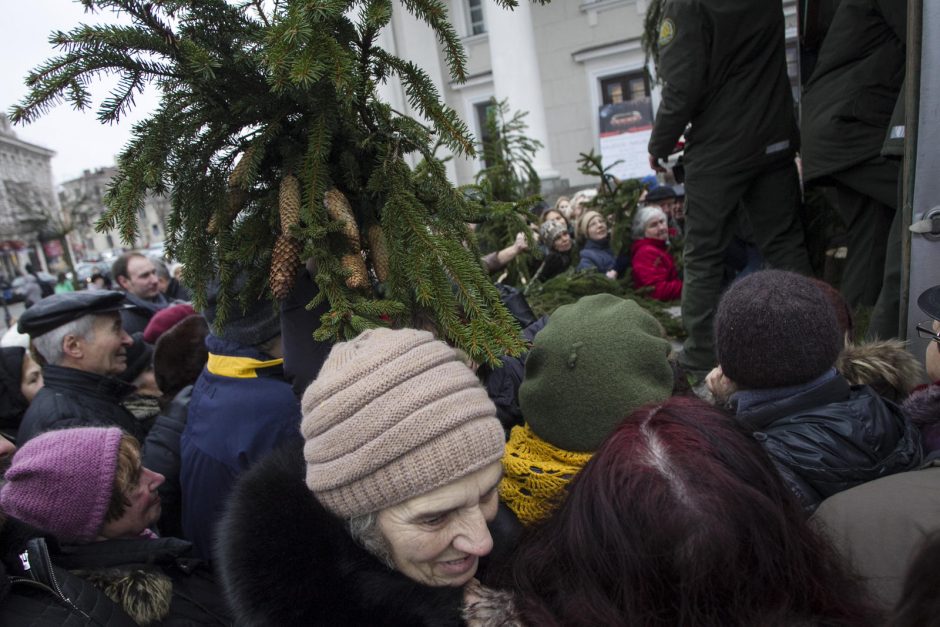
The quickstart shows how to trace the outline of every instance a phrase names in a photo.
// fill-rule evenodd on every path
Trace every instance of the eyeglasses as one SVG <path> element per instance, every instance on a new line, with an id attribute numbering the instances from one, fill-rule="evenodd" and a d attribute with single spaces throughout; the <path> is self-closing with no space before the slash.
<path id="1" fill-rule="evenodd" d="M 940 334 L 934 332 L 932 326 L 934 321 L 926 321 L 917 324 L 916 327 L 919 337 L 925 339 L 931 340 L 940 343 Z"/>

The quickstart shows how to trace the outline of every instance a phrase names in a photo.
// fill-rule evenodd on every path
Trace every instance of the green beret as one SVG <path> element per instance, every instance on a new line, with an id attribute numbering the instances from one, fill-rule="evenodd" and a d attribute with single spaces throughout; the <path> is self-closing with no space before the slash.
<path id="1" fill-rule="evenodd" d="M 525 376 L 519 391 L 520 408 L 527 423 L 538 437 L 561 449 L 574 452 L 594 452 L 619 422 L 636 409 L 649 402 L 662 402 L 672 394 L 674 379 L 673 370 L 667 359 L 671 349 L 658 321 L 635 302 L 607 294 L 597 294 L 558 308 L 551 316 L 547 325 L 536 337 L 526 361 Z"/>

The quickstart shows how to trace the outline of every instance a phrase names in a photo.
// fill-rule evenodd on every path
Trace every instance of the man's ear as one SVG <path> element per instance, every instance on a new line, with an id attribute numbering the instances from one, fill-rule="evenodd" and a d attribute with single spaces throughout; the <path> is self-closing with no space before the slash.
<path id="1" fill-rule="evenodd" d="M 63 354 L 72 359 L 81 359 L 84 354 L 84 343 L 82 337 L 70 334 L 65 336 L 62 341 L 63 343 Z"/>
<path id="2" fill-rule="evenodd" d="M 120 287 L 126 291 L 128 291 L 128 286 L 130 282 L 128 277 L 124 276 L 117 276 L 116 279 Z"/>

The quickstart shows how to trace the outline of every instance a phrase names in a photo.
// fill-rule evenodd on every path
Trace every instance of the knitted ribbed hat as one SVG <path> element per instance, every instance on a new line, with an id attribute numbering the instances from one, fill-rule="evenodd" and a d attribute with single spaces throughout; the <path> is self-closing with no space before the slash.
<path id="1" fill-rule="evenodd" d="M 837 323 L 833 308 L 822 291 L 807 278 L 795 273 L 775 270 L 766 270 L 749 275 L 733 284 L 720 300 L 715 319 L 715 347 L 717 359 L 725 375 L 743 389 L 769 389 L 797 385 L 811 381 L 833 366 L 844 344 L 843 335 Z"/>
<path id="2" fill-rule="evenodd" d="M 301 432 L 305 440 L 304 453 L 307 464 L 306 483 L 326 509 L 343 518 L 379 511 L 457 480 L 502 458 L 505 437 L 494 406 L 472 371 L 458 359 L 454 350 L 427 332 L 410 329 L 394 330 L 379 328 L 366 331 L 353 340 L 334 346 L 315 380 L 303 395 Z"/>
<path id="3" fill-rule="evenodd" d="M 560 307 L 552 314 L 547 325 L 535 338 L 533 347 L 526 360 L 525 375 L 519 391 L 520 408 L 527 423 L 535 434 L 555 447 L 574 452 L 594 452 L 616 425 L 635 409 L 647 403 L 663 401 L 672 394 L 674 379 L 673 371 L 667 359 L 671 348 L 658 321 L 635 302 L 607 294 L 586 296 L 573 304 Z"/>
<path id="4" fill-rule="evenodd" d="M 577 235 L 579 240 L 588 239 L 587 229 L 590 222 L 594 217 L 599 217 L 604 220 L 603 214 L 593 210 L 585 212 L 579 219 L 577 223 Z"/>
<path id="5" fill-rule="evenodd" d="M 85 427 L 46 432 L 30 440 L 17 451 L 5 476 L 5 483 L 0 490 L 0 507 L 8 515 L 68 542 L 85 542 L 94 540 L 103 525 L 113 491 L 122 431 L 118 428 Z"/>

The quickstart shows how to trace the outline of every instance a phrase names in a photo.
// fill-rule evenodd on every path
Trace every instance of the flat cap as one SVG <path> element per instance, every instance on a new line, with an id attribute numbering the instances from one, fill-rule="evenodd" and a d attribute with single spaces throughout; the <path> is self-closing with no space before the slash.
<path id="1" fill-rule="evenodd" d="M 662 185 L 650 190 L 645 198 L 645 202 L 655 202 L 669 199 L 673 199 L 678 196 L 672 187 L 664 185 Z"/>
<path id="2" fill-rule="evenodd" d="M 25 311 L 18 321 L 18 332 L 27 334 L 33 338 L 38 337 L 63 325 L 86 315 L 107 313 L 129 308 L 134 306 L 126 301 L 123 292 L 95 290 L 97 291 L 82 291 L 56 294 L 46 297 Z"/>

